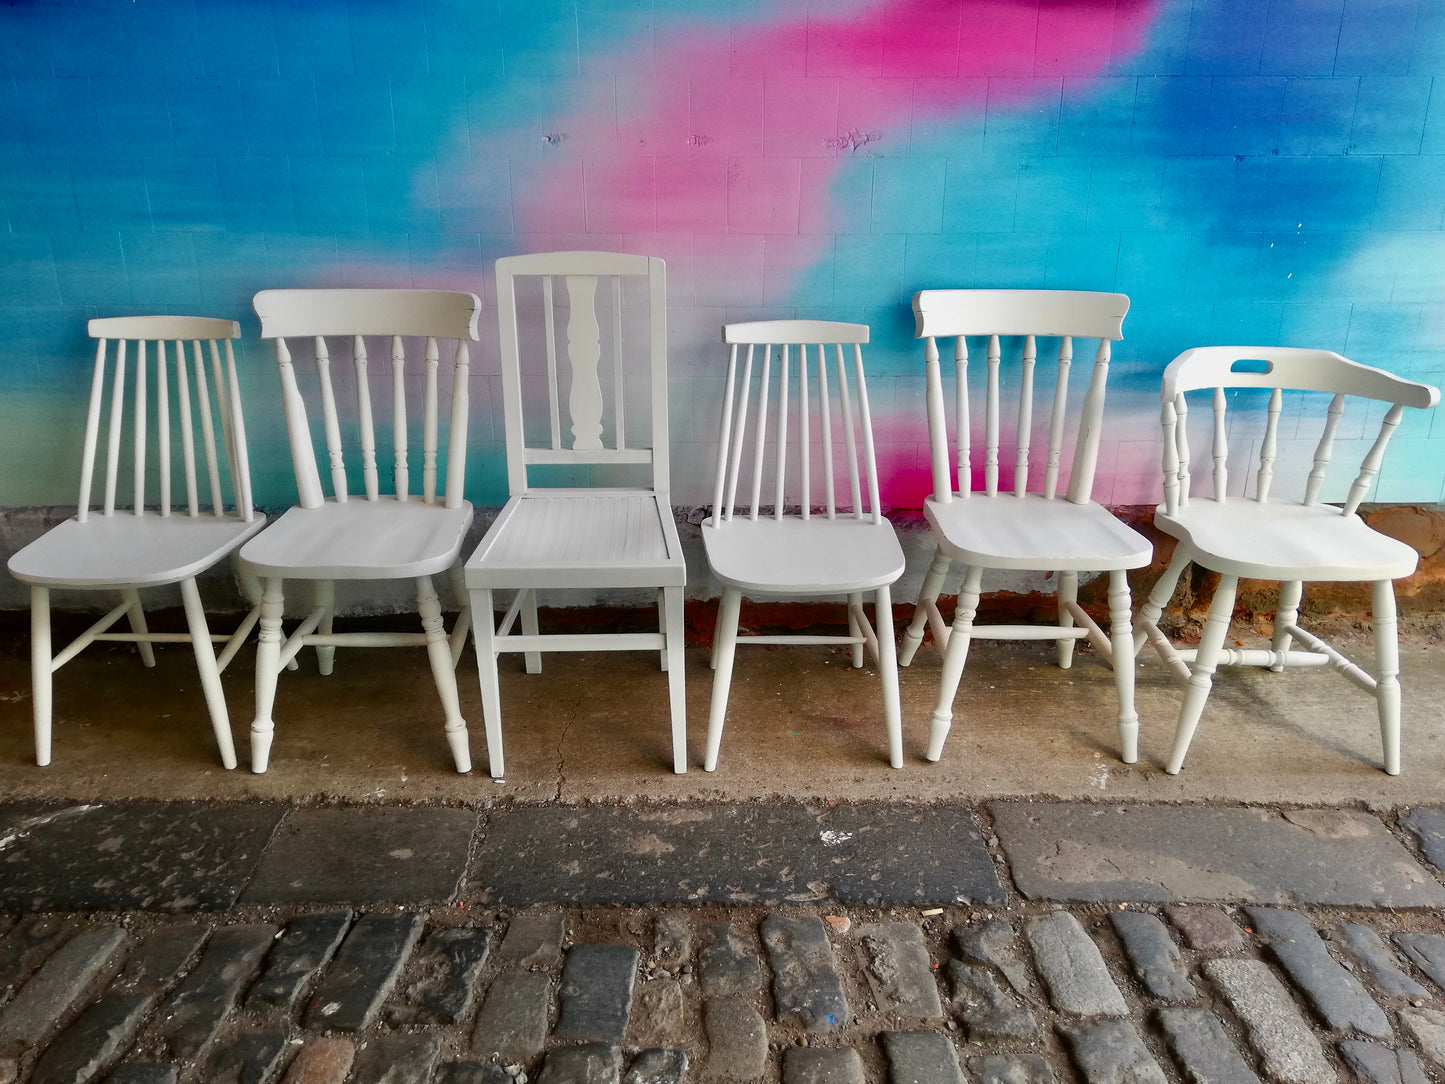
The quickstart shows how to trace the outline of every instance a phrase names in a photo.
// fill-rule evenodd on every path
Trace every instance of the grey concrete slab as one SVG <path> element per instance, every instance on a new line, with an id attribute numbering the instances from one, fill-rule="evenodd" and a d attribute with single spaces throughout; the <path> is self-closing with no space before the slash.
<path id="1" fill-rule="evenodd" d="M 1274 810 L 1219 807 L 1026 801 L 989 804 L 1018 890 L 1030 898 L 1087 901 L 1230 901 L 1372 907 L 1433 908 L 1445 906 L 1445 888 L 1393 837 L 1377 817 L 1351 810 Z"/>
<path id="2" fill-rule="evenodd" d="M 1002 901 L 1005 896 L 971 810 L 963 806 L 920 808 L 887 803 L 843 805 L 772 804 L 521 806 L 496 809 L 485 816 L 467 895 L 485 903 L 524 906 L 545 902 L 589 905 L 810 902 L 829 898 L 871 905 Z"/>
<path id="3" fill-rule="evenodd" d="M 222 910 L 234 905 L 286 809 L 273 803 L 218 803 L 141 801 L 57 806 L 23 803 L 0 805 L 0 908 L 21 911 Z"/>
<path id="4" fill-rule="evenodd" d="M 451 808 L 359 805 L 316 809 L 296 809 L 288 814 L 241 899 L 248 903 L 315 902 L 338 903 L 441 902 L 453 899 L 462 880 L 477 819 L 475 811 Z"/>

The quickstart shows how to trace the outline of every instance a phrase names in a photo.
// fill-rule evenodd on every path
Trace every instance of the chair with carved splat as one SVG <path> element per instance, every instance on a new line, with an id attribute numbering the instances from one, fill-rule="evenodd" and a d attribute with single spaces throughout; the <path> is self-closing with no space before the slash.
<path id="1" fill-rule="evenodd" d="M 924 506 L 937 548 L 901 647 L 900 662 L 911 663 L 927 624 L 944 654 L 939 695 L 932 717 L 928 759 L 938 760 L 952 722 L 953 704 L 973 639 L 1056 640 L 1059 667 L 1070 667 L 1075 640 L 1086 637 L 1113 668 L 1118 699 L 1118 730 L 1123 762 L 1136 761 L 1138 722 L 1134 706 L 1134 657 L 1127 570 L 1147 565 L 1153 552 L 1149 542 L 1092 499 L 1112 342 L 1120 339 L 1129 301 L 1123 294 L 1045 290 L 923 290 L 913 296 L 917 337 L 925 340 L 927 406 L 934 489 Z M 1058 625 L 975 625 L 984 571 L 1057 572 Z M 968 337 L 982 338 L 986 351 L 982 491 L 975 490 Z M 1052 400 L 1044 431 L 1046 455 L 1035 454 L 1034 391 L 1042 338 L 1057 341 Z M 1097 340 L 1091 376 L 1078 411 L 1072 460 L 1064 463 L 1071 406 L 1069 380 L 1076 339 Z M 1006 342 L 1018 345 L 1017 392 L 1011 486 L 1001 475 L 1010 465 L 1000 463 L 1007 432 L 1000 419 L 1004 396 L 1003 354 Z M 1077 600 L 1080 573 L 1108 573 L 1110 631 L 1106 634 Z M 956 374 L 954 436 L 950 442 L 937 339 L 953 337 Z M 943 621 L 935 601 L 954 561 L 965 568 L 951 630 Z"/>
<path id="2" fill-rule="evenodd" d="M 827 321 L 780 320 L 725 325 L 722 336 L 729 348 L 712 514 L 701 530 L 712 573 L 723 584 L 713 648 L 714 681 L 710 710 L 705 769 L 716 769 L 737 645 L 850 643 L 854 667 L 863 666 L 865 647 L 879 667 L 890 764 L 903 767 L 901 720 L 890 589 L 904 570 L 904 557 L 892 525 L 882 513 L 862 350 L 869 339 L 868 325 Z M 742 596 L 844 596 L 847 601 L 848 635 L 737 635 Z M 865 592 L 875 603 L 876 634 L 864 611 Z M 735 514 L 741 481 L 747 514 Z"/>
<path id="3" fill-rule="evenodd" d="M 1428 408 L 1439 402 L 1438 390 L 1350 360 L 1327 350 L 1277 347 L 1224 347 L 1187 349 L 1166 368 L 1162 386 L 1164 503 L 1156 509 L 1155 525 L 1178 540 L 1172 561 L 1136 618 L 1136 648 L 1150 642 L 1185 691 L 1166 771 L 1179 773 L 1212 687 L 1213 675 L 1219 665 L 1262 666 L 1278 672 L 1289 666 L 1329 666 L 1376 699 L 1386 773 L 1400 772 L 1400 698 L 1396 606 L 1393 581 L 1415 572 L 1419 554 L 1409 545 L 1372 530 L 1357 514 L 1379 471 L 1387 444 L 1407 407 Z M 1303 582 L 1371 582 L 1376 672 L 1372 675 L 1298 624 Z M 1165 638 L 1157 623 L 1185 568 L 1192 563 L 1220 574 L 1198 648 L 1178 650 Z M 1224 648 L 1240 576 L 1281 583 L 1270 648 Z M 1329 468 L 1351 398 L 1388 405 L 1376 437 L 1362 441 L 1366 451 L 1353 478 L 1330 479 Z M 1210 400 L 1212 494 L 1192 498 L 1187 394 L 1199 392 Z M 1313 448 L 1312 460 L 1294 470 L 1301 498 L 1281 498 L 1275 488 L 1289 465 L 1279 454 L 1285 445 Z M 1303 393 L 1315 393 L 1322 425 L 1317 443 L 1304 434 L 1307 420 Z M 1236 449 L 1258 451 L 1255 471 L 1229 470 Z M 1250 429 L 1244 413 L 1250 404 L 1263 408 L 1263 424 Z M 1244 493 L 1229 496 L 1231 473 Z M 1282 433 L 1282 415 L 1286 430 L 1302 432 L 1287 439 Z M 1287 391 L 1293 401 L 1289 415 L 1284 412 Z"/>
<path id="4" fill-rule="evenodd" d="M 37 764 L 50 763 L 53 673 L 94 641 L 136 642 L 144 666 L 155 666 L 153 642 L 191 642 L 223 766 L 233 769 L 236 759 L 220 676 L 258 619 L 254 608 L 230 637 L 210 634 L 195 577 L 230 556 L 266 522 L 252 510 L 247 446 L 231 340 L 241 337 L 238 323 L 228 320 L 173 315 L 92 319 L 87 327 L 97 346 L 84 439 L 78 513 L 10 557 L 9 572 L 31 588 L 33 709 Z M 50 594 L 53 589 L 119 592 L 123 601 L 57 654 L 51 647 Z M 178 583 L 189 627 L 186 633 L 151 632 L 147 625 L 138 589 Z M 98 508 L 92 507 L 92 490 L 103 425 L 105 430 L 104 498 Z M 132 484 L 129 507 L 125 507 L 121 465 L 128 446 Z M 107 631 L 123 616 L 129 619 L 130 633 Z M 184 487 L 184 504 L 173 507 L 174 482 Z M 114 345 L 107 411 L 107 365 Z M 124 403 L 130 379 L 131 410 Z M 213 644 L 226 643 L 218 658 Z"/>
<path id="5" fill-rule="evenodd" d="M 686 571 L 670 500 L 665 267 L 661 258 L 604 252 L 558 252 L 503 257 L 496 265 L 509 499 L 467 563 L 465 577 L 476 619 L 475 643 L 491 775 L 500 780 L 504 772 L 498 655 L 522 652 L 527 673 L 540 673 L 542 651 L 657 651 L 668 678 L 673 769 L 687 771 L 682 605 Z M 659 606 L 659 632 L 539 632 L 536 594 L 539 589 L 638 590 L 654 592 Z M 500 591 L 516 592 L 501 620 L 495 620 L 494 597 Z"/>
<path id="6" fill-rule="evenodd" d="M 474 512 L 463 496 L 468 410 L 469 343 L 476 340 L 480 300 L 470 293 L 405 289 L 287 289 L 262 291 L 253 298 L 264 337 L 274 339 L 286 426 L 300 501 L 241 550 L 242 565 L 265 580 L 256 666 L 256 714 L 251 733 L 253 772 L 266 771 L 274 732 L 273 711 L 278 676 L 306 645 L 315 647 L 321 674 L 331 674 L 336 646 L 425 646 L 445 716 L 445 734 L 458 772 L 471 768 L 466 727 L 460 709 L 454 671 L 471 621 L 460 586 L 460 555 Z M 335 581 L 373 581 L 412 580 L 422 631 L 334 631 Z M 314 591 L 314 608 L 288 637 L 282 629 L 286 580 L 311 581 Z M 450 634 L 446 631 L 432 576 L 449 572 L 463 609 Z M 326 498 L 302 385 L 314 388 L 332 491 Z M 293 363 L 292 343 L 310 341 L 316 368 L 299 376 Z M 391 472 L 384 471 L 386 429 L 373 424 L 373 403 L 391 413 Z M 356 419 L 342 419 L 337 400 L 348 390 L 356 405 Z M 375 356 L 389 359 L 389 379 L 373 379 L 370 361 Z M 333 370 L 332 347 L 350 356 Z M 421 485 L 413 491 L 413 466 L 419 458 Z M 449 422 L 442 424 L 446 394 L 450 393 Z M 349 470 L 346 438 L 356 441 Z"/>

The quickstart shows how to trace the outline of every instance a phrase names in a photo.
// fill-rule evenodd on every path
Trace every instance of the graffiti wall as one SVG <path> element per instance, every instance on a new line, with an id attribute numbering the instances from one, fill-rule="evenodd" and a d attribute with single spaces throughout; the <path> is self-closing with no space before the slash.
<path id="1" fill-rule="evenodd" d="M 1224 342 L 1321 346 L 1434 383 L 1445 376 L 1445 75 L 1445 6 L 1432 0 L 353 0 L 11 0 L 0 20 L 0 507 L 71 504 L 79 452 L 76 428 L 90 364 L 86 317 L 145 312 L 196 313 L 242 319 L 257 500 L 274 509 L 295 499 L 272 364 L 249 304 L 255 290 L 281 286 L 447 286 L 490 296 L 492 260 L 517 251 L 598 247 L 664 256 L 669 268 L 676 504 L 706 503 L 721 391 L 719 325 L 727 320 L 801 316 L 867 321 L 886 502 L 916 508 L 928 489 L 920 347 L 912 338 L 911 293 L 937 287 L 1039 287 L 1123 291 L 1133 302 L 1115 358 L 1097 498 L 1119 506 L 1158 500 L 1157 397 L 1162 366 L 1185 346 Z M 1372 496 L 1387 502 L 1438 502 L 1445 482 L 1445 423 L 1420 412 L 1407 417 Z M 494 307 L 488 299 L 472 397 L 478 423 L 469 496 L 480 505 L 503 501 Z"/>

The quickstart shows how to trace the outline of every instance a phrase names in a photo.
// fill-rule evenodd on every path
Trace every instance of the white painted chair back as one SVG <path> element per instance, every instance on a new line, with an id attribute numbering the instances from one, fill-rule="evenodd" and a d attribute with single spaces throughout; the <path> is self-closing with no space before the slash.
<path id="1" fill-rule="evenodd" d="M 87 330 L 97 343 L 84 439 L 77 519 L 84 523 L 93 512 L 108 516 L 128 510 L 139 516 L 148 508 L 158 508 L 160 515 L 235 517 L 248 523 L 253 517 L 248 457 L 232 341 L 240 337 L 239 323 L 222 319 L 176 316 L 139 316 L 90 319 Z M 94 492 L 97 473 L 102 476 L 102 493 L 97 503 Z M 127 474 L 131 492 L 124 492 Z"/>
<path id="2" fill-rule="evenodd" d="M 883 523 L 870 414 L 861 347 L 870 340 L 868 325 L 828 321 L 782 320 L 727 324 L 722 331 L 729 348 L 718 456 L 713 495 L 713 524 L 720 527 L 740 511 L 748 518 L 821 515 L 831 520 L 841 515 Z"/>
<path id="3" fill-rule="evenodd" d="M 503 257 L 496 264 L 509 490 L 515 496 L 539 485 L 580 484 L 645 475 L 647 488 L 664 493 L 670 489 L 668 434 L 665 264 L 660 258 L 603 252 L 556 252 Z M 645 351 L 645 365 L 634 360 Z"/>
<path id="4" fill-rule="evenodd" d="M 1298 501 L 1309 506 L 1331 498 L 1329 471 L 1350 397 L 1390 404 L 1342 499 L 1344 515 L 1353 515 L 1375 481 L 1389 440 L 1399 426 L 1405 406 L 1427 408 L 1438 402 L 1438 390 L 1350 360 L 1332 351 L 1305 348 L 1220 346 L 1188 349 L 1167 366 L 1162 385 L 1163 479 L 1166 512 L 1172 516 L 1191 499 L 1192 459 L 1188 434 L 1188 392 L 1210 391 L 1209 494 L 1214 501 L 1227 501 L 1232 486 L 1238 497 L 1264 503 L 1273 493 L 1281 441 L 1313 444 L 1313 455 Z M 1307 420 L 1297 408 L 1286 418 L 1284 391 L 1320 392 L 1330 397 L 1315 440 L 1311 441 Z M 1253 469 L 1237 470 L 1231 479 L 1230 459 L 1241 447 L 1250 453 Z M 1252 402 L 1263 407 L 1263 424 L 1229 407 L 1246 407 Z M 1268 396 L 1246 394 L 1250 391 L 1268 392 Z"/>
<path id="5" fill-rule="evenodd" d="M 922 290 L 913 296 L 917 338 L 926 339 L 927 400 L 935 500 L 941 503 L 972 496 L 974 465 L 982 455 L 983 495 L 993 498 L 999 491 L 1001 473 L 1012 470 L 1011 488 L 1018 496 L 1031 491 L 1053 500 L 1065 479 L 1064 496 L 1073 503 L 1088 503 L 1093 488 L 1112 342 L 1120 339 L 1129 301 L 1124 294 L 1053 290 L 944 290 Z M 1084 347 L 1075 340 L 1096 341 L 1092 373 L 1079 412 L 1072 458 L 1064 461 L 1070 409 L 1070 375 L 1076 350 Z M 956 379 L 952 432 L 950 440 L 937 340 L 952 338 Z M 1037 373 L 1041 339 L 1056 339 L 1051 402 L 1036 411 L 1036 387 L 1047 375 Z M 969 362 L 981 358 L 985 363 L 982 439 L 972 414 Z M 1043 455 L 1035 443 L 1035 420 L 1046 408 L 1048 421 Z M 1017 340 L 1019 362 L 1005 373 L 1003 350 Z M 1015 402 L 1010 428 L 1003 418 L 1009 398 Z M 1016 392 L 1005 388 L 1010 378 L 1016 383 Z M 975 338 L 974 352 L 970 353 L 969 338 Z"/>
<path id="6" fill-rule="evenodd" d="M 285 289 L 260 291 L 253 300 L 264 338 L 274 339 L 288 433 L 301 507 L 318 508 L 325 500 L 312 432 L 290 341 L 310 339 L 332 496 L 340 503 L 351 497 L 356 468 L 360 473 L 360 497 L 375 502 L 386 489 L 402 501 L 417 495 L 426 503 L 436 503 L 439 493 L 446 507 L 458 508 L 463 500 L 468 412 L 469 342 L 476 341 L 480 302 L 472 293 L 410 289 Z M 450 407 L 444 435 L 441 420 L 447 389 L 441 374 L 444 345 L 450 340 Z M 355 424 L 343 420 L 338 401 L 350 386 L 356 406 Z M 389 374 L 372 374 L 372 359 L 389 361 Z M 374 420 L 390 413 L 390 449 L 385 446 L 386 428 Z M 420 486 L 413 482 L 413 467 L 419 467 Z M 419 460 L 413 451 L 419 436 L 421 447 Z"/>

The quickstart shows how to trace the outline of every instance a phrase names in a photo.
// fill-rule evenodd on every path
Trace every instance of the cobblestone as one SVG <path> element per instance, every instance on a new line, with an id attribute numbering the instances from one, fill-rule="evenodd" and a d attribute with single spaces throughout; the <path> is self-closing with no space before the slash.
<path id="1" fill-rule="evenodd" d="M 1143 1044 L 1135 1027 L 1125 1020 L 1107 1019 L 1066 1032 L 1076 1060 L 1089 1084 L 1168 1084 L 1162 1070 Z"/>
<path id="2" fill-rule="evenodd" d="M 146 1062 L 131 1062 L 118 1067 L 106 1080 L 106 1084 L 177 1084 L 179 1073 L 178 1066 L 168 1063 Z"/>
<path id="3" fill-rule="evenodd" d="M 1016 994 L 1027 998 L 1029 989 L 1029 969 L 1019 952 L 1017 931 L 1012 924 L 998 919 L 990 919 L 976 925 L 955 928 L 952 933 L 955 950 L 962 959 L 992 967 L 1003 974 Z"/>
<path id="4" fill-rule="evenodd" d="M 761 961 L 745 940 L 733 931 L 727 923 L 712 923 L 705 926 L 701 932 L 702 946 L 699 957 L 699 977 L 703 991 L 710 996 L 735 993 L 748 993 L 759 989 L 762 984 Z"/>
<path id="5" fill-rule="evenodd" d="M 1401 1011 L 1400 1017 L 1403 1027 L 1413 1038 L 1427 1058 L 1437 1067 L 1445 1068 L 1445 1014 L 1437 1010 L 1425 1008 L 1409 1008 Z"/>
<path id="6" fill-rule="evenodd" d="M 1400 969 L 1398 961 L 1383 938 L 1371 927 L 1358 923 L 1344 923 L 1337 928 L 1337 942 L 1344 950 L 1386 995 L 1411 998 L 1423 998 L 1431 996 L 1427 989 Z"/>
<path id="7" fill-rule="evenodd" d="M 782 1062 L 782 1084 L 865 1084 L 863 1064 L 857 1052 L 851 1048 L 817 1048 L 792 1046 L 784 1050 Z"/>
<path id="8" fill-rule="evenodd" d="M 1414 964 L 1438 986 L 1445 987 L 1445 937 L 1437 935 L 1411 932 L 1400 932 L 1395 935 L 1394 941 Z"/>
<path id="9" fill-rule="evenodd" d="M 889 1062 L 889 1084 L 964 1084 L 964 1079 L 956 1052 L 951 1041 L 944 1035 L 934 1032 L 912 1031 L 886 1031 L 880 1036 Z"/>
<path id="10" fill-rule="evenodd" d="M 564 967 L 560 1015 L 555 1033 L 561 1038 L 620 1043 L 625 1033 L 640 954 L 636 949 L 612 944 L 578 944 L 569 949 Z"/>
<path id="11" fill-rule="evenodd" d="M 1205 973 L 1218 987 L 1247 1028 L 1252 1046 L 1261 1059 L 1267 1074 L 1283 1084 L 1333 1084 L 1337 1075 L 1325 1057 L 1319 1040 L 1310 1030 L 1296 1008 L 1288 992 L 1265 964 L 1254 960 L 1213 959 L 1204 964 Z"/>
<path id="12" fill-rule="evenodd" d="M 1033 1054 L 994 1054 L 967 1058 L 968 1069 L 976 1076 L 981 1084 L 1055 1084 L 1056 1077 L 1049 1063 L 1041 1056 Z"/>
<path id="13" fill-rule="evenodd" d="M 565 916 L 559 912 L 546 912 L 538 914 L 525 913 L 516 915 L 509 924 L 498 953 L 502 965 L 514 969 L 551 969 L 561 966 L 563 959 L 563 945 L 566 933 Z"/>
<path id="14" fill-rule="evenodd" d="M 212 935 L 198 963 L 175 990 L 162 1010 L 160 1033 L 167 1041 L 172 1056 L 183 1060 L 200 1057 L 219 1032 L 225 1020 L 274 938 L 276 929 L 265 925 L 241 925 L 221 928 Z"/>
<path id="15" fill-rule="evenodd" d="M 713 1078 L 745 1080 L 757 1079 L 763 1073 L 768 1057 L 767 1025 L 758 1010 L 740 995 L 727 995 L 706 1001 L 704 1010 L 705 1030 L 708 1043 L 708 1055 L 704 1067 L 704 1075 Z"/>
<path id="16" fill-rule="evenodd" d="M 1224 911 L 1216 907 L 1171 905 L 1164 908 L 1166 915 L 1183 936 L 1189 948 L 1212 953 L 1226 953 L 1242 948 L 1245 942 L 1243 932 Z"/>
<path id="17" fill-rule="evenodd" d="M 682 1084 L 686 1078 L 689 1061 L 687 1051 L 680 1049 L 649 1048 L 640 1052 L 624 1077 L 622 1084 Z"/>
<path id="18" fill-rule="evenodd" d="M 549 1012 L 551 983 L 547 975 L 533 972 L 501 973 L 493 982 L 485 998 L 472 1035 L 472 1049 L 479 1054 L 494 1055 L 508 1061 L 518 1062 L 529 1061 L 541 1053 L 545 1042 Z"/>
<path id="19" fill-rule="evenodd" d="M 1252 907 L 1247 910 L 1258 934 L 1320 1016 L 1330 1027 L 1340 1030 L 1356 1030 L 1375 1038 L 1389 1038 L 1392 1030 L 1384 1013 L 1357 979 L 1335 961 L 1308 919 L 1298 913 L 1277 908 Z"/>
<path id="20" fill-rule="evenodd" d="M 355 1058 L 355 1044 L 346 1039 L 321 1036 L 308 1039 L 290 1064 L 281 1084 L 342 1084 L 349 1073 Z"/>
<path id="21" fill-rule="evenodd" d="M 1182 963 L 1180 953 L 1163 922 L 1152 914 L 1122 910 L 1111 915 L 1111 921 L 1124 946 L 1136 974 L 1149 992 L 1157 997 L 1172 1000 L 1190 999 L 1198 995 Z"/>
<path id="22" fill-rule="evenodd" d="M 51 955 L 34 975 L 0 1012 L 0 1049 L 38 1045 L 48 1036 L 88 985 L 122 945 L 126 937 L 124 930 L 110 927 L 79 932 Z"/>
<path id="23" fill-rule="evenodd" d="M 420 915 L 371 913 L 363 916 L 352 929 L 339 950 L 335 960 L 312 996 L 306 1018 L 308 1027 L 358 1032 L 368 1026 L 395 984 L 405 962 L 421 933 L 424 920 Z"/>
<path id="24" fill-rule="evenodd" d="M 1030 921 L 1025 926 L 1026 935 L 1034 951 L 1036 963 L 1055 1007 L 1061 1011 L 1081 1015 L 1124 1015 L 1129 1011 L 1118 988 L 1109 973 L 1098 948 L 1076 918 L 1068 912 L 1056 912 Z"/>
<path id="25" fill-rule="evenodd" d="M 1036 1039 L 1040 1033 L 1038 1022 L 1028 1007 L 1020 1002 L 1016 995 L 1003 989 L 990 971 L 983 967 L 951 960 L 946 971 L 953 991 L 954 1012 L 964 1024 L 971 1042 L 981 1042 L 994 1039 L 1015 1039 L 1029 1041 Z"/>
<path id="26" fill-rule="evenodd" d="M 762 923 L 762 937 L 774 974 L 773 991 L 779 1017 L 795 1016 L 809 1032 L 817 1032 L 841 1029 L 849 1024 L 849 1008 L 823 923 L 816 917 L 794 919 L 771 913 Z"/>
<path id="27" fill-rule="evenodd" d="M 548 1052 L 538 1084 L 620 1084 L 621 1064 L 621 1051 L 616 1045 L 594 1042 L 572 1047 L 557 1047 Z"/>
<path id="28" fill-rule="evenodd" d="M 476 995 L 475 979 L 487 961 L 492 942 L 492 931 L 484 928 L 465 926 L 433 931 L 422 944 L 403 979 L 400 996 L 394 1001 L 388 1014 L 389 1022 L 397 1026 L 457 1023 L 470 1014 Z"/>
<path id="29" fill-rule="evenodd" d="M 279 1027 L 272 1027 L 264 1030 L 244 1032 L 223 1047 L 213 1059 L 205 1077 L 207 1084 L 261 1084 L 274 1079 L 291 1055 L 286 1029 Z"/>
<path id="30" fill-rule="evenodd" d="M 900 1017 L 939 1019 L 943 1014 L 936 980 L 930 966 L 929 954 L 920 928 L 909 923 L 879 923 L 857 927 L 855 934 L 865 955 L 864 974 L 879 1010 Z"/>
<path id="31" fill-rule="evenodd" d="M 1168 1007 L 1160 1010 L 1159 1017 L 1174 1055 L 1187 1078 L 1197 1084 L 1259 1084 L 1259 1078 L 1231 1041 L 1217 1015 L 1210 1010 L 1196 1007 Z"/>
<path id="32" fill-rule="evenodd" d="M 270 953 L 262 974 L 247 995 L 245 1006 L 250 1011 L 290 1011 L 305 986 L 337 949 L 351 921 L 351 912 L 343 910 L 300 915 L 289 922 Z"/>
<path id="33" fill-rule="evenodd" d="M 1366 1084 L 1428 1084 L 1429 1080 L 1413 1051 L 1392 1049 L 1378 1044 L 1356 1039 L 1345 1039 L 1339 1044 L 1342 1057 L 1351 1070 Z"/>
<path id="34" fill-rule="evenodd" d="M 438 1034 L 414 1034 L 402 1032 L 382 1035 L 359 1047 L 348 1084 L 415 1084 L 430 1080 L 440 1054 L 442 1039 Z"/>

